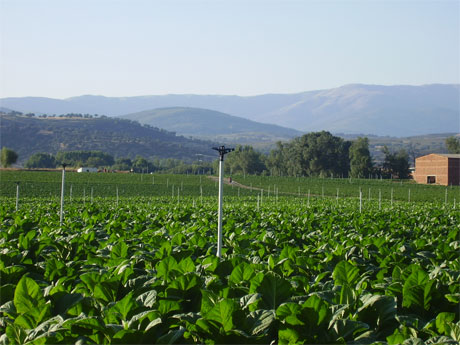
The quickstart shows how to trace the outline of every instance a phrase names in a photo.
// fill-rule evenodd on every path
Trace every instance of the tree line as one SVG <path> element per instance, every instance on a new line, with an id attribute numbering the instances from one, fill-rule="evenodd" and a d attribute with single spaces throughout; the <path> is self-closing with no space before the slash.
<path id="1" fill-rule="evenodd" d="M 286 143 L 278 142 L 273 150 L 267 155 L 262 154 L 249 145 L 238 145 L 235 150 L 226 156 L 225 165 L 225 172 L 232 174 L 254 174 L 278 176 L 302 176 L 367 178 L 371 176 L 405 179 L 410 176 L 409 154 L 403 149 L 394 152 L 383 146 L 384 160 L 381 165 L 377 165 L 373 162 L 369 149 L 369 140 L 365 137 L 360 137 L 353 141 L 345 140 L 325 131 L 321 132 L 311 132 Z M 218 161 L 186 163 L 178 159 L 156 159 L 150 161 L 139 155 L 132 159 L 125 157 L 119 157 L 115 159 L 112 155 L 99 151 L 61 151 L 54 155 L 46 153 L 37 153 L 31 156 L 25 164 L 25 168 L 56 168 L 64 163 L 71 167 L 87 167 L 104 168 L 112 170 L 139 172 L 162 171 L 172 173 L 209 174 L 217 171 Z M 17 153 L 3 146 L 1 153 L 1 162 L 4 167 L 13 164 L 17 159 Z M 450 136 L 446 141 L 446 147 L 450 153 L 460 153 L 460 139 Z"/>
<path id="2" fill-rule="evenodd" d="M 238 146 L 234 152 L 229 154 L 225 166 L 226 172 L 248 174 L 266 174 L 274 176 L 305 176 L 328 177 L 347 177 L 366 178 L 377 175 L 386 178 L 390 177 L 404 179 L 409 177 L 409 157 L 406 151 L 402 149 L 397 152 L 391 152 L 388 148 L 384 147 L 385 160 L 382 166 L 377 166 L 373 163 L 369 148 L 369 140 L 365 137 L 360 137 L 353 141 L 347 141 L 326 131 L 309 133 L 285 143 L 278 142 L 276 148 L 272 150 L 268 156 L 262 155 L 249 146 Z"/>

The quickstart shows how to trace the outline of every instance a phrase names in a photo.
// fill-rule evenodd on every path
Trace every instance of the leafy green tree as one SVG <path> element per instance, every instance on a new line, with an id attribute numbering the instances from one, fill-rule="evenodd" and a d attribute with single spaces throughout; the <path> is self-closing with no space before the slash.
<path id="1" fill-rule="evenodd" d="M 353 141 L 349 149 L 350 167 L 350 175 L 353 177 L 367 177 L 372 171 L 372 160 L 369 149 L 369 142 L 367 137 L 358 137 L 357 140 Z"/>
<path id="2" fill-rule="evenodd" d="M 253 146 L 247 145 L 243 146 L 239 145 L 235 149 L 235 151 L 228 154 L 225 160 L 225 168 L 226 172 L 236 173 L 251 174 L 261 174 L 266 168 L 264 162 L 264 158 L 262 154 L 254 150 Z"/>
<path id="3" fill-rule="evenodd" d="M 387 146 L 384 146 L 383 151 L 385 157 L 383 165 L 383 171 L 387 173 L 387 177 L 389 174 L 392 178 L 407 179 L 410 173 L 409 156 L 407 152 L 403 148 L 397 152 L 390 152 Z"/>
<path id="4" fill-rule="evenodd" d="M 116 160 L 114 166 L 113 164 L 113 169 L 118 170 L 125 171 L 129 171 L 132 167 L 132 163 L 131 159 L 122 157 L 117 159 Z"/>
<path id="5" fill-rule="evenodd" d="M 449 137 L 445 140 L 445 141 L 448 152 L 452 154 L 459 154 L 460 152 L 460 138 L 457 138 L 453 136 Z"/>
<path id="6" fill-rule="evenodd" d="M 132 166 L 132 170 L 133 168 L 134 172 L 150 172 L 154 171 L 154 167 L 152 163 L 147 161 L 146 159 L 139 155 L 134 159 Z"/>
<path id="7" fill-rule="evenodd" d="M 54 156 L 50 154 L 46 153 L 36 153 L 29 157 L 29 158 L 25 164 L 26 169 L 27 168 L 55 168 L 56 166 L 56 160 Z"/>
<path id="8" fill-rule="evenodd" d="M 6 168 L 17 162 L 18 157 L 18 154 L 14 151 L 6 147 L 3 147 L 1 151 L 0 156 L 1 165 Z"/>
<path id="9" fill-rule="evenodd" d="M 295 139 L 288 143 L 278 145 L 277 149 L 271 151 L 268 161 L 269 168 L 271 172 L 276 171 L 293 176 L 321 176 L 340 175 L 347 176 L 349 169 L 349 149 L 351 142 L 345 141 L 341 138 L 333 136 L 330 132 L 323 131 L 309 133 Z"/>

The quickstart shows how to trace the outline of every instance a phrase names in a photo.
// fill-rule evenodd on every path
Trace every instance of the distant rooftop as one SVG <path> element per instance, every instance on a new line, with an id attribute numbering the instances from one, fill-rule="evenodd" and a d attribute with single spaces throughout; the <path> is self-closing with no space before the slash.
<path id="1" fill-rule="evenodd" d="M 437 153 L 433 153 L 433 154 L 446 157 L 451 158 L 460 158 L 460 154 L 445 154 Z"/>

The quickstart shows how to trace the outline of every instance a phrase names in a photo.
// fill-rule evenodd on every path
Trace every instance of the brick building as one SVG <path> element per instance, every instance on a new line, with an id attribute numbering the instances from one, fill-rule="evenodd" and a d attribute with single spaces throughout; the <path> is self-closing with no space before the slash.
<path id="1" fill-rule="evenodd" d="M 415 169 L 414 178 L 417 183 L 445 185 L 460 185 L 460 154 L 429 154 L 427 155 L 416 158 L 415 163 Z"/>

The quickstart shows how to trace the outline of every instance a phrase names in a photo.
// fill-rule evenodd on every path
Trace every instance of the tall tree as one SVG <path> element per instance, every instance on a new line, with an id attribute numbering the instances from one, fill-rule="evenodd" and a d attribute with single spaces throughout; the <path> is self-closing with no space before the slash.
<path id="1" fill-rule="evenodd" d="M 264 161 L 263 155 L 259 152 L 255 151 L 253 147 L 249 145 L 242 146 L 238 145 L 235 150 L 235 151 L 229 154 L 228 155 L 225 160 L 225 169 L 227 172 L 249 174 L 259 174 L 263 172 L 266 168 Z"/>
<path id="2" fill-rule="evenodd" d="M 0 156 L 1 165 L 6 168 L 7 167 L 11 166 L 12 164 L 16 163 L 18 156 L 16 152 L 6 147 L 3 147 L 1 151 Z"/>
<path id="3" fill-rule="evenodd" d="M 293 176 L 338 176 L 340 175 L 347 176 L 349 169 L 349 148 L 351 143 L 333 135 L 327 131 L 309 133 L 297 138 L 286 144 L 279 144 L 277 148 L 271 152 L 269 160 L 269 167 L 271 171 L 286 171 L 287 174 Z"/>
<path id="4" fill-rule="evenodd" d="M 409 156 L 406 151 L 402 149 L 397 152 L 390 152 L 387 146 L 384 146 L 383 151 L 385 155 L 383 166 L 383 170 L 394 178 L 405 179 L 409 178 L 410 169 L 409 160 Z"/>
<path id="5" fill-rule="evenodd" d="M 453 136 L 446 138 L 446 140 L 445 141 L 448 152 L 452 154 L 459 154 L 460 152 L 460 138 L 457 138 Z"/>
<path id="6" fill-rule="evenodd" d="M 350 175 L 353 177 L 367 177 L 371 173 L 372 169 L 372 160 L 369 149 L 369 142 L 367 137 L 358 137 L 357 140 L 353 141 L 351 145 L 349 150 L 350 166 Z"/>
<path id="7" fill-rule="evenodd" d="M 25 164 L 26 169 L 27 168 L 55 168 L 56 166 L 56 161 L 54 156 L 50 154 L 46 153 L 36 153 L 29 157 L 29 158 Z"/>

